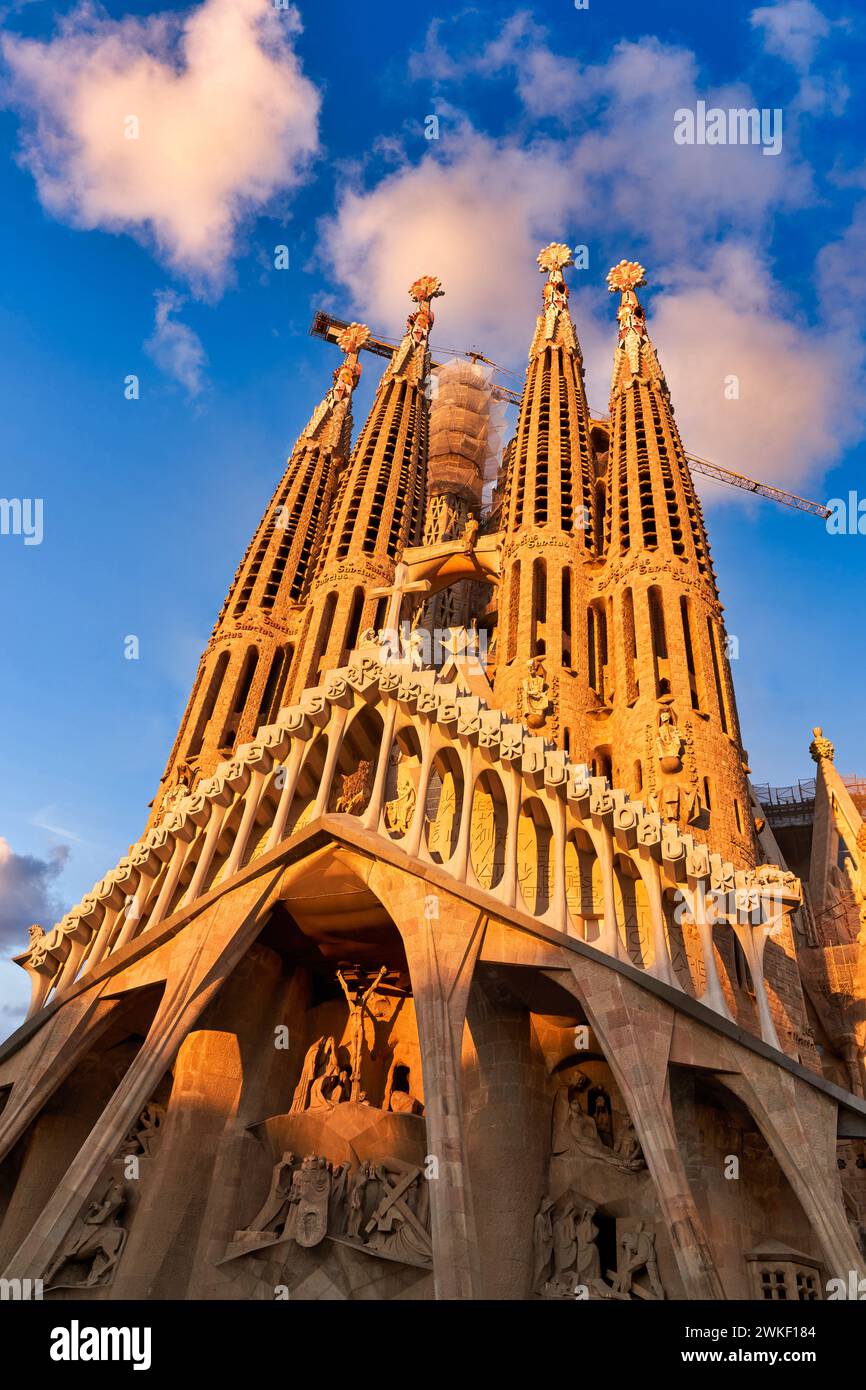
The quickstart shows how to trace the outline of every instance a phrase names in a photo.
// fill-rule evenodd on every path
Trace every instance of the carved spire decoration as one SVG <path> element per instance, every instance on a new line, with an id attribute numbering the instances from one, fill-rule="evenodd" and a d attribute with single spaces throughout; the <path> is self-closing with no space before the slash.
<path id="1" fill-rule="evenodd" d="M 810 745 L 809 751 L 812 758 L 817 764 L 824 760 L 833 762 L 835 755 L 835 748 L 833 743 L 823 735 L 823 730 L 819 725 L 812 729 L 813 739 Z"/>
<path id="2" fill-rule="evenodd" d="M 541 272 L 548 276 L 543 288 L 543 308 L 530 349 L 529 355 L 530 361 L 547 347 L 553 345 L 563 346 L 579 355 L 579 347 L 571 319 L 568 305 L 569 291 L 563 276 L 563 269 L 574 264 L 572 250 L 563 243 L 552 242 L 540 251 L 537 257 L 537 263 Z"/>
<path id="3" fill-rule="evenodd" d="M 335 447 L 341 442 L 345 419 L 350 405 L 352 394 L 362 376 L 362 369 L 358 360 L 359 353 L 370 336 L 368 327 L 363 324 L 353 323 L 342 329 L 335 341 L 345 355 L 342 364 L 333 372 L 333 384 L 317 408 L 301 436 L 302 441 L 315 438 L 326 420 L 333 419 L 334 427 L 331 432 L 335 437 L 327 442 Z"/>
<path id="4" fill-rule="evenodd" d="M 433 275 L 422 275 L 409 287 L 409 296 L 420 306 L 408 316 L 406 332 L 383 376 L 383 381 L 396 377 L 407 375 L 410 366 L 415 365 L 414 382 L 419 385 L 427 376 L 429 367 L 429 337 L 434 321 L 432 300 L 444 294 L 440 279 Z"/>

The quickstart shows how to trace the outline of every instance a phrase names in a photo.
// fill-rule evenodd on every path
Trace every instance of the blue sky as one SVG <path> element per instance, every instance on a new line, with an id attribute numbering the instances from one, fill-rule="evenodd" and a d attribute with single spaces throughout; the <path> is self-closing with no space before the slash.
<path id="1" fill-rule="evenodd" d="M 0 535 L 5 634 L 0 720 L 6 733 L 0 795 L 0 945 L 5 956 L 24 945 L 31 920 L 48 925 L 138 839 L 214 616 L 293 441 L 330 381 L 335 352 L 306 333 L 320 304 L 394 337 L 408 312 L 407 284 L 422 272 L 442 275 L 433 348 L 478 348 L 520 377 L 541 284 L 533 257 L 550 238 L 589 246 L 590 268 L 570 275 L 593 408 L 605 412 L 615 323 L 603 276 L 623 256 L 648 267 L 647 311 L 688 449 L 740 471 L 823 501 L 863 489 L 863 331 L 866 288 L 866 165 L 863 154 L 866 17 L 852 5 L 791 0 L 776 4 L 567 3 L 429 7 L 337 1 L 282 10 L 255 0 L 208 0 L 189 7 L 110 3 L 100 10 L 36 1 L 6 7 L 2 59 L 0 418 L 5 497 L 43 499 L 43 543 Z M 843 770 L 866 771 L 861 698 L 866 672 L 862 626 L 866 536 L 829 534 L 820 520 L 708 484 L 702 488 L 729 630 L 740 643 L 733 673 L 755 780 L 784 783 L 810 774 L 810 725 L 823 722 Z M 754 146 L 677 147 L 673 112 L 696 105 L 781 109 L 784 147 L 775 157 Z M 0 963 L 0 1007 L 14 1023 L 27 990 L 22 971 Z M 362 419 L 379 367 L 369 358 L 355 411 Z M 140 377 L 140 399 L 124 399 L 128 375 Z M 276 246 L 289 247 L 289 270 L 274 269 Z M 127 636 L 139 638 L 139 659 L 124 658 Z M 736 400 L 722 389 L 731 374 L 739 380 Z"/>

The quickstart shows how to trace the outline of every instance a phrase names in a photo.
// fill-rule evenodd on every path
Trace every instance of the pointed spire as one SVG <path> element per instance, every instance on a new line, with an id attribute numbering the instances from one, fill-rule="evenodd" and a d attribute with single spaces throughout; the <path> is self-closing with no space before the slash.
<path id="1" fill-rule="evenodd" d="M 531 344 L 514 445 L 510 451 L 503 506 L 504 529 L 513 531 L 539 526 L 576 534 L 583 548 L 593 547 L 594 475 L 590 437 L 589 409 L 586 400 L 580 349 L 568 307 L 569 292 L 562 271 L 574 262 L 570 248 L 555 241 L 541 250 L 536 259 L 540 270 L 548 276 L 543 289 L 543 305 Z"/>
<path id="2" fill-rule="evenodd" d="M 569 247 L 562 243 L 551 243 L 538 254 L 537 261 L 540 271 L 547 274 L 547 280 L 543 288 L 543 310 L 537 321 L 536 332 L 531 345 L 529 355 L 531 360 L 548 345 L 563 346 L 580 357 L 580 349 L 568 307 L 569 291 L 563 276 L 563 269 L 574 264 L 573 256 Z"/>
<path id="3" fill-rule="evenodd" d="M 617 312 L 619 331 L 611 389 L 612 394 L 630 384 L 635 377 L 656 381 L 667 394 L 667 387 L 662 370 L 647 331 L 645 311 L 634 291 L 647 283 L 644 267 L 639 262 L 622 260 L 608 272 L 607 280 L 610 293 L 620 293 L 621 299 Z"/>
<path id="4" fill-rule="evenodd" d="M 321 445 L 336 450 L 342 442 L 348 444 L 348 440 L 344 440 L 345 428 L 350 412 L 352 395 L 362 375 L 362 369 L 358 359 L 360 351 L 369 338 L 369 330 L 365 324 L 352 323 L 340 331 L 336 339 L 337 345 L 344 354 L 344 361 L 334 372 L 332 386 L 314 412 L 298 441 L 299 445 L 304 441 L 315 439 Z"/>
<path id="5" fill-rule="evenodd" d="M 412 284 L 408 293 L 418 307 L 410 314 L 404 334 L 380 380 L 367 420 L 360 432 L 333 501 L 310 594 L 308 636 L 293 668 L 291 687 L 294 694 L 315 683 L 322 671 L 340 664 L 363 630 L 381 624 L 377 616 L 380 600 L 373 591 L 392 582 L 395 568 L 405 546 L 419 542 L 424 508 L 429 401 L 425 391 L 430 368 L 429 336 L 433 321 L 432 300 L 443 294 L 439 278 L 424 274 Z"/>
<path id="6" fill-rule="evenodd" d="M 210 774 L 218 763 L 276 712 L 286 685 L 293 656 L 293 638 L 297 618 L 304 606 L 339 477 L 351 449 L 351 401 L 362 371 L 357 356 L 370 335 L 366 325 L 354 323 L 343 329 L 336 340 L 345 357 L 333 375 L 333 382 L 295 444 L 283 474 L 237 570 L 200 663 L 199 674 L 165 772 L 152 816 L 157 817 L 165 794 L 179 778 Z"/>
<path id="7" fill-rule="evenodd" d="M 424 275 L 415 281 L 409 289 L 410 297 L 418 304 L 418 308 L 408 316 L 406 331 L 383 376 L 383 381 L 403 377 L 416 385 L 422 384 L 429 371 L 429 338 L 434 320 L 431 300 L 444 294 L 438 276 Z"/>
<path id="8" fill-rule="evenodd" d="M 363 553 L 393 564 L 403 546 L 418 538 L 422 512 L 428 400 L 423 393 L 430 367 L 429 336 L 434 318 L 431 301 L 444 293 L 438 276 L 423 275 L 413 283 L 408 292 L 418 306 L 408 318 L 407 329 L 382 376 L 367 419 L 359 435 L 332 510 L 319 573 L 345 561 L 350 553 Z"/>

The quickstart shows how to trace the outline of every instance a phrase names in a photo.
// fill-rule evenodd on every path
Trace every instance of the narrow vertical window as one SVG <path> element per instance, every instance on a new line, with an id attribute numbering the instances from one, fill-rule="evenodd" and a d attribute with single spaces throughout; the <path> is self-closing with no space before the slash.
<path id="1" fill-rule="evenodd" d="M 365 600 L 364 591 L 360 588 L 356 588 L 353 594 L 348 623 L 339 664 L 343 666 L 349 654 L 355 647 L 359 633 Z"/>
<path id="2" fill-rule="evenodd" d="M 571 606 L 571 571 L 569 567 L 565 567 L 562 571 L 561 582 L 561 610 L 562 632 L 562 664 L 567 667 L 571 667 L 572 631 Z"/>
<path id="3" fill-rule="evenodd" d="M 717 636 L 712 617 L 708 615 L 707 624 L 717 702 L 722 730 L 726 733 L 729 731 L 727 707 L 727 703 L 723 686 L 723 679 L 717 644 Z"/>
<path id="4" fill-rule="evenodd" d="M 637 672 L 637 644 L 633 590 L 627 587 L 623 596 L 623 637 L 622 642 L 625 660 L 626 684 L 626 702 L 630 704 L 636 700 L 639 692 Z"/>
<path id="5" fill-rule="evenodd" d="M 213 714 L 220 688 L 225 675 L 229 660 L 229 651 L 222 651 L 219 656 L 213 670 L 205 698 L 202 703 L 192 736 L 186 751 L 186 757 L 194 757 L 200 752 L 207 726 Z"/>
<path id="6" fill-rule="evenodd" d="M 537 560 L 533 563 L 532 578 L 532 622 L 531 655 L 544 655 L 546 651 L 547 589 L 545 561 Z"/>
<path id="7" fill-rule="evenodd" d="M 657 697 L 670 693 L 670 679 L 667 638 L 662 594 L 658 586 L 652 586 L 648 592 L 652 649 Z"/>
<path id="8" fill-rule="evenodd" d="M 513 661 L 516 655 L 519 624 L 519 614 L 521 591 L 520 585 L 521 569 L 521 564 L 518 559 L 513 566 L 510 590 L 509 623 L 508 636 L 507 662 Z"/>
<path id="9" fill-rule="evenodd" d="M 689 599 L 685 596 L 681 596 L 680 603 L 683 635 L 692 709 L 701 710 L 701 692 L 698 678 L 697 659 L 692 637 L 692 630 Z"/>

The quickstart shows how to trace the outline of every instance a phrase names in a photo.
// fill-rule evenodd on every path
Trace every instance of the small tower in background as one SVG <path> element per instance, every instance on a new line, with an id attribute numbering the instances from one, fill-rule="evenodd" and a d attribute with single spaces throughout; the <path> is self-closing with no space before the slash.
<path id="1" fill-rule="evenodd" d="M 201 776 L 207 776 L 240 744 L 252 738 L 258 726 L 269 721 L 281 706 L 296 645 L 297 628 L 337 481 L 350 453 L 352 423 L 351 400 L 361 374 L 358 356 L 370 333 L 365 325 L 351 323 L 336 339 L 345 359 L 334 373 L 333 385 L 318 406 L 293 449 L 286 468 L 241 562 L 200 662 L 196 680 L 154 804 L 154 817 L 161 810 L 165 793 L 174 786 L 187 789 Z"/>
<path id="2" fill-rule="evenodd" d="M 433 322 L 432 300 L 443 293 L 437 277 L 427 275 L 416 280 L 408 292 L 418 307 L 409 317 L 406 332 L 384 372 L 366 422 L 358 438 L 332 508 L 317 571 L 311 587 L 309 608 L 290 682 L 292 699 L 306 687 L 315 685 L 321 671 L 342 665 L 363 630 L 381 623 L 387 602 L 371 596 L 371 590 L 392 584 L 396 564 L 405 545 L 419 542 L 423 525 L 429 403 L 426 391 L 430 367 L 429 335 Z"/>

